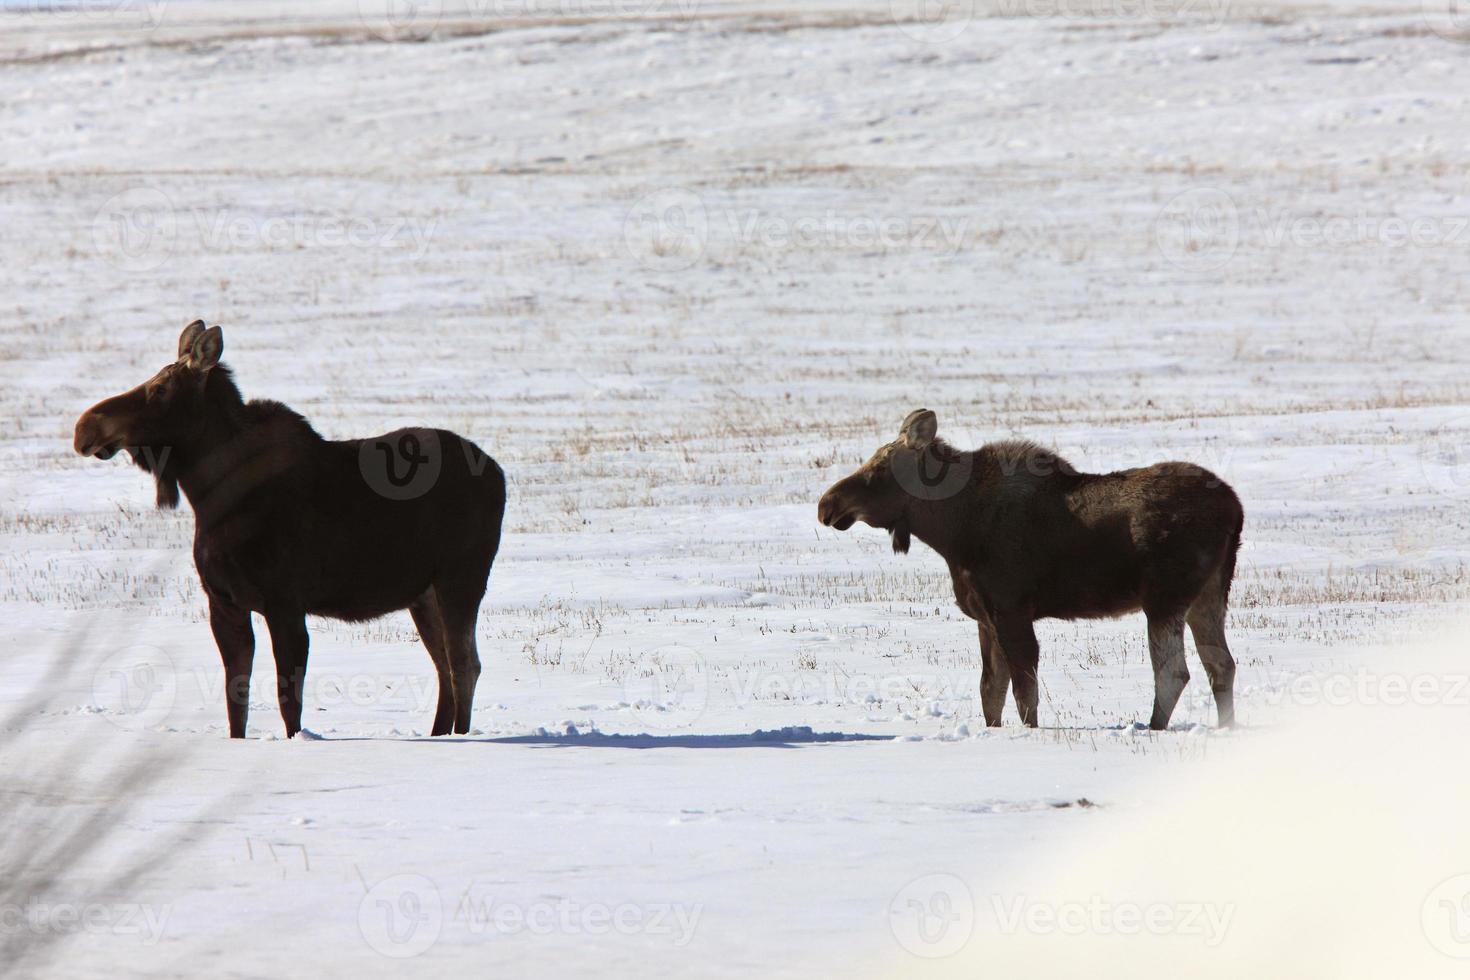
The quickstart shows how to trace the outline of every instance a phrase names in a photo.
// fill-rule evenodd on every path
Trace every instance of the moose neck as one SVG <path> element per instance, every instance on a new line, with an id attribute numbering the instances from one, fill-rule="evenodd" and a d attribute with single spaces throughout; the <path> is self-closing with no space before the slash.
<path id="1" fill-rule="evenodd" d="M 910 499 L 904 516 L 908 532 L 949 561 L 961 561 L 970 557 L 976 542 L 974 534 L 977 513 L 983 506 L 983 475 L 979 470 L 982 463 L 977 453 L 955 453 L 951 460 L 963 467 L 968 477 L 951 492 L 931 498 L 915 496 Z"/>
<path id="2" fill-rule="evenodd" d="M 971 508 L 957 496 L 936 500 L 915 499 L 909 505 L 905 519 L 909 533 L 949 561 L 954 561 L 963 557 L 960 553 L 969 538 L 955 533 L 955 529 L 967 523 L 966 512 Z"/>
<path id="3" fill-rule="evenodd" d="M 218 489 L 230 480 L 231 470 L 239 463 L 231 449 L 245 428 L 243 415 L 244 401 L 228 369 L 221 364 L 212 370 L 205 384 L 201 417 L 188 438 L 172 449 L 174 455 L 165 473 L 175 480 L 197 514 L 205 503 L 215 496 Z"/>

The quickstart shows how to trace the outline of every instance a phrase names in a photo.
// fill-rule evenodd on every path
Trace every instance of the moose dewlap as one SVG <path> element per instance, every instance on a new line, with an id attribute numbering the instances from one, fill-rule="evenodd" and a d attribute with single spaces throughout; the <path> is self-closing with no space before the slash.
<path id="1" fill-rule="evenodd" d="M 859 521 L 889 531 L 896 552 L 906 552 L 915 536 L 947 561 L 959 609 L 977 621 L 982 659 L 981 700 L 987 725 L 999 726 L 1009 684 L 1024 724 L 1037 725 L 1039 652 L 1033 626 L 1035 620 L 1112 617 L 1143 610 L 1156 689 L 1150 728 L 1164 729 L 1188 680 L 1183 632 L 1188 624 L 1212 688 L 1221 727 L 1233 724 L 1234 663 L 1224 634 L 1226 610 L 1244 518 L 1241 503 L 1231 488 L 1214 474 L 1193 464 L 1172 462 L 1103 474 L 1079 473 L 1054 453 L 1027 441 L 1006 441 L 963 452 L 937 438 L 937 415 L 923 408 L 907 415 L 896 440 L 879 448 L 863 466 L 825 491 L 818 505 L 819 522 L 843 532 Z"/>

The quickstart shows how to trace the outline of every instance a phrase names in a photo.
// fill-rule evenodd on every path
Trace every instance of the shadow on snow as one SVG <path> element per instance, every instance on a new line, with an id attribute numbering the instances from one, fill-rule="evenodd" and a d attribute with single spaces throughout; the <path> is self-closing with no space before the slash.
<path id="1" fill-rule="evenodd" d="M 760 730 L 746 734 L 610 734 L 597 731 L 545 732 L 524 735 L 458 739 L 434 738 L 434 742 L 460 741 L 515 745 L 569 746 L 619 748 L 625 749 L 791 747 L 798 745 L 846 742 L 892 741 L 894 736 L 856 733 L 816 732 L 808 727 L 789 727 L 777 730 Z"/>

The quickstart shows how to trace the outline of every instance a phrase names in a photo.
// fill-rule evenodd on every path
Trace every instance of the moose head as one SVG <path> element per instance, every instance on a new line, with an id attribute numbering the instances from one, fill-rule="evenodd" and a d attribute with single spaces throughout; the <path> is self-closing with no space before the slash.
<path id="1" fill-rule="evenodd" d="M 177 360 L 163 367 L 153 377 L 131 390 L 99 402 L 82 414 L 75 425 L 74 448 L 81 455 L 106 460 L 125 449 L 137 466 L 154 476 L 157 484 L 157 503 L 160 508 L 175 508 L 179 502 L 175 449 L 195 442 L 206 419 L 204 408 L 206 384 L 219 363 L 223 348 L 222 331 L 218 325 L 206 329 L 203 320 L 196 320 L 185 327 L 179 339 Z"/>
<path id="2" fill-rule="evenodd" d="M 904 418 L 897 439 L 879 448 L 855 473 L 837 482 L 823 494 L 818 506 L 818 519 L 822 524 L 843 532 L 859 521 L 889 531 L 894 552 L 907 553 L 911 543 L 910 523 L 916 506 L 955 495 L 969 480 L 966 458 L 936 438 L 938 416 L 928 409 L 917 409 Z"/>

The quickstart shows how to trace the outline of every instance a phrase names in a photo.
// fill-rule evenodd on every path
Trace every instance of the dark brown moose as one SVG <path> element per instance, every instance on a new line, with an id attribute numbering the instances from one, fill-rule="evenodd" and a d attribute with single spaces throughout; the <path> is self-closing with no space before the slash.
<path id="1" fill-rule="evenodd" d="M 407 607 L 436 668 L 439 697 L 431 734 L 468 733 L 479 667 L 475 635 L 477 616 L 500 539 L 507 487 L 500 467 L 472 443 L 448 431 L 410 428 L 367 440 L 328 441 L 302 417 L 277 401 L 244 401 L 229 369 L 221 364 L 222 330 L 195 320 L 179 338 L 178 358 L 137 388 L 98 403 L 78 418 L 73 447 L 80 455 L 109 460 L 121 449 L 156 480 L 158 506 L 176 508 L 181 490 L 195 512 L 194 560 L 209 604 L 210 624 L 224 664 L 230 737 L 244 738 L 254 643 L 251 612 L 265 616 L 274 655 L 279 706 L 288 738 L 300 731 L 308 651 L 307 614 L 360 622 Z"/>
<path id="2" fill-rule="evenodd" d="M 1140 610 L 1145 613 L 1156 690 L 1150 728 L 1164 729 L 1188 680 L 1183 633 L 1187 623 L 1210 681 L 1221 727 L 1233 724 L 1234 665 L 1223 627 L 1243 521 L 1243 508 L 1232 489 L 1209 471 L 1188 463 L 1170 462 L 1105 474 L 1079 473 L 1050 451 L 1024 440 L 992 443 L 970 453 L 955 449 L 938 439 L 936 414 L 917 410 L 904 420 L 897 440 L 880 448 L 858 471 L 832 486 L 819 500 L 820 523 L 844 532 L 858 520 L 890 532 L 895 552 L 907 553 L 913 535 L 947 560 L 959 609 L 978 622 L 982 662 L 981 701 L 987 726 L 1000 725 L 1009 681 L 1024 725 L 1037 726 L 1039 655 L 1034 620 L 1113 617 Z"/>

